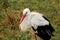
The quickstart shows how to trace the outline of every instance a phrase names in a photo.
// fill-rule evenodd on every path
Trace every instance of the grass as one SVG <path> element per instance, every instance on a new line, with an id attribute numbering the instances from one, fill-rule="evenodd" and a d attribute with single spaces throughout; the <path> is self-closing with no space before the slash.
<path id="1" fill-rule="evenodd" d="M 33 34 L 34 36 L 33 32 L 31 29 L 32 32 L 28 31 L 29 32 L 21 32 L 21 31 L 18 26 L 20 18 L 21 18 L 22 13 L 23 9 L 27 7 L 32 11 L 40 12 L 41 13 L 45 15 L 43 16 L 46 16 L 50 21 L 55 30 L 54 35 L 56 36 L 52 37 L 52 39 L 50 40 L 60 40 L 60 0 L 0 0 L 0 40 L 34 40 L 34 38 Z M 39 37 L 37 37 L 38 39 L 39 40 Z M 7 4 L 4 4 L 5 3 Z"/>

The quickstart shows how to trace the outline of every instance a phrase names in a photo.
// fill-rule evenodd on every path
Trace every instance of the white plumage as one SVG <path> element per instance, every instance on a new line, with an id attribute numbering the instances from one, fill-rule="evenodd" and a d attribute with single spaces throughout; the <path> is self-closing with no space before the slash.
<path id="1" fill-rule="evenodd" d="M 45 25 L 49 25 L 49 22 L 43 18 L 43 14 L 35 12 L 31 12 L 31 16 L 30 23 L 36 30 L 39 24 L 39 26 Z"/>

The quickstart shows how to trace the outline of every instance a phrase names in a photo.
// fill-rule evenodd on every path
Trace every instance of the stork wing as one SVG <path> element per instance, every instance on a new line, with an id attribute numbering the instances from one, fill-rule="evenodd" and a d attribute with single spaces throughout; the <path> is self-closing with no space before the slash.
<path id="1" fill-rule="evenodd" d="M 39 26 L 48 25 L 50 23 L 48 21 L 44 19 L 42 14 L 37 14 L 39 13 L 35 14 L 32 15 L 35 15 L 31 18 L 30 22 L 31 20 L 31 25 L 34 26 Z"/>

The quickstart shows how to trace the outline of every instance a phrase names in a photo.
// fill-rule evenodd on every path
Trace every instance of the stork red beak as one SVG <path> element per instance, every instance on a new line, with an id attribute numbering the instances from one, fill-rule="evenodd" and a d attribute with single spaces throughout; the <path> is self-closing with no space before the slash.
<path id="1" fill-rule="evenodd" d="M 23 14 L 19 23 L 20 25 L 24 19 L 25 19 L 26 15 L 26 13 L 24 16 Z"/>

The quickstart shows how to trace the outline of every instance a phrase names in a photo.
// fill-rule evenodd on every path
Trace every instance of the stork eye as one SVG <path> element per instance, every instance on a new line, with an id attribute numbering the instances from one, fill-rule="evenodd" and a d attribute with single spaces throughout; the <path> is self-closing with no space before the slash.
<path id="1" fill-rule="evenodd" d="M 26 14 L 28 13 L 27 11 Z"/>

